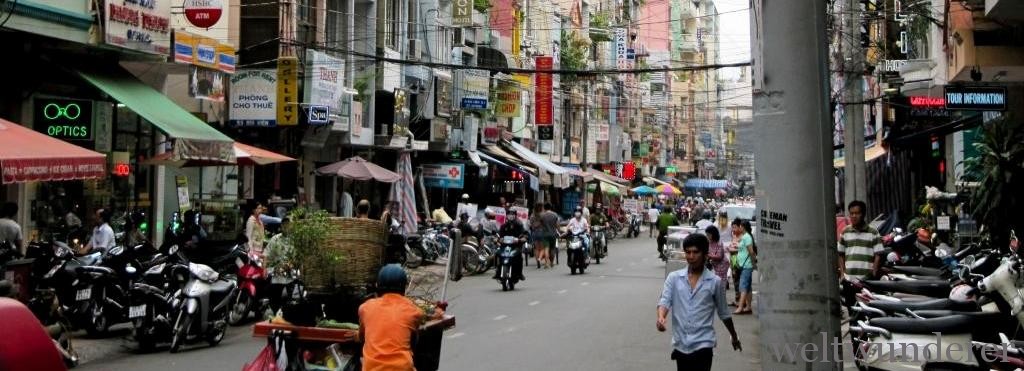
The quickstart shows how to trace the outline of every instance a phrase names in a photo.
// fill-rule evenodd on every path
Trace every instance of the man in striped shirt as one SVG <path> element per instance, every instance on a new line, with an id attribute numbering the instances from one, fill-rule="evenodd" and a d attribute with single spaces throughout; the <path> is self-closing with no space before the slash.
<path id="1" fill-rule="evenodd" d="M 880 254 L 883 250 L 880 234 L 865 222 L 865 214 L 866 204 L 862 201 L 856 200 L 849 203 L 848 210 L 850 224 L 842 232 L 838 242 L 839 264 L 840 274 L 844 273 L 851 278 L 868 279 L 876 277 L 881 263 Z"/>

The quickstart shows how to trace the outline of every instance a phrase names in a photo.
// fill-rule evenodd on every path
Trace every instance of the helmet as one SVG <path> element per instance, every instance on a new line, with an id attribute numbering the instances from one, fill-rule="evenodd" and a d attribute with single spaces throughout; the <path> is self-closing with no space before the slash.
<path id="1" fill-rule="evenodd" d="M 379 272 L 377 281 L 378 289 L 383 292 L 387 292 L 404 293 L 408 282 L 408 278 L 406 272 L 397 264 L 389 264 L 382 267 Z"/>
<path id="2" fill-rule="evenodd" d="M 595 208 L 600 209 L 603 207 L 602 203 L 596 203 L 595 206 Z"/>
<path id="3" fill-rule="evenodd" d="M 465 193 L 464 194 L 463 193 L 461 197 L 463 200 L 467 200 L 469 199 L 469 195 Z"/>

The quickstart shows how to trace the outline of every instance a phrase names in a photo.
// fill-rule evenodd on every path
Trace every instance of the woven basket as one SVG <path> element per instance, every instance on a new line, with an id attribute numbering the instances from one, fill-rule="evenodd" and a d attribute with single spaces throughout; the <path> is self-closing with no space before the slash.
<path id="1" fill-rule="evenodd" d="M 387 240 L 384 225 L 380 220 L 333 217 L 329 220 L 332 229 L 328 232 L 327 243 L 329 248 L 340 254 L 343 260 L 329 272 L 306 272 L 305 276 L 309 286 L 314 287 L 324 287 L 332 285 L 351 287 L 358 287 L 374 283 L 377 277 L 378 272 L 383 263 L 386 244 Z"/>

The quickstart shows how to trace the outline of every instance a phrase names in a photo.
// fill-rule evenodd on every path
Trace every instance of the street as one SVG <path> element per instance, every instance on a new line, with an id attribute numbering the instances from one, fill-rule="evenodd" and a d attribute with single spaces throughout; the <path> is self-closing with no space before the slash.
<path id="1" fill-rule="evenodd" d="M 505 293 L 489 275 L 469 276 L 448 285 L 449 312 L 457 317 L 457 326 L 446 333 L 442 351 L 441 370 L 516 370 L 529 369 L 552 370 L 670 370 L 675 364 L 669 359 L 671 332 L 658 333 L 655 328 L 655 307 L 664 281 L 665 265 L 657 256 L 654 240 L 643 235 L 635 239 L 619 239 L 611 243 L 609 257 L 599 265 L 592 264 L 584 275 L 571 276 L 564 263 L 565 253 L 561 252 L 562 264 L 549 270 L 538 270 L 533 262 L 524 270 L 528 280 L 517 285 L 515 291 Z M 232 327 L 228 336 L 219 346 L 211 348 L 200 342 L 178 354 L 163 352 L 136 354 L 133 344 L 125 337 L 97 340 L 83 339 L 76 342 L 83 353 L 82 370 L 236 370 L 255 357 L 265 343 L 265 339 L 253 338 L 248 326 Z M 758 323 L 755 316 L 733 316 L 743 347 L 742 353 L 730 350 L 728 332 L 720 322 L 716 322 L 719 345 L 714 360 L 715 370 L 736 370 L 759 369 Z"/>

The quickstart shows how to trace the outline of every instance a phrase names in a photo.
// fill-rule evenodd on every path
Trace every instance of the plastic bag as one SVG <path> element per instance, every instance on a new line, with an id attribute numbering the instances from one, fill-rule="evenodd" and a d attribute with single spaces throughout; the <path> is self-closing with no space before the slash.
<path id="1" fill-rule="evenodd" d="M 274 353 L 273 347 L 269 344 L 267 344 L 251 363 L 247 363 L 242 369 L 242 371 L 279 371 Z"/>

